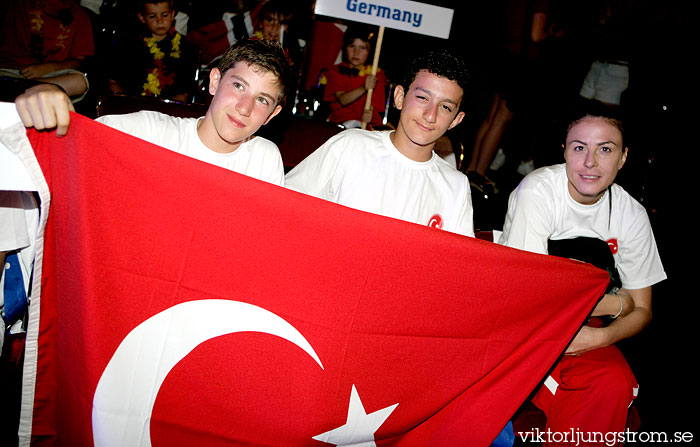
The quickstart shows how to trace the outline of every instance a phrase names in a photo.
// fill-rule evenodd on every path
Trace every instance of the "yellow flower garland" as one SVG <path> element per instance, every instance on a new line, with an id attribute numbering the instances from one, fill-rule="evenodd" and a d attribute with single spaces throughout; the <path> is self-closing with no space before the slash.
<path id="1" fill-rule="evenodd" d="M 147 80 L 143 85 L 143 89 L 142 96 L 146 96 L 150 92 L 155 95 L 160 95 L 161 91 L 160 78 L 160 73 L 158 68 L 154 68 L 147 76 Z M 165 57 L 165 53 L 159 48 L 158 43 L 154 37 L 143 38 L 148 47 L 150 52 L 156 61 L 163 59 Z M 171 51 L 169 56 L 173 58 L 180 58 L 181 54 L 180 50 L 180 46 L 182 35 L 176 32 L 171 42 Z"/>
<path id="2" fill-rule="evenodd" d="M 154 55 L 154 59 L 158 60 L 163 58 L 165 54 L 161 51 L 157 44 L 157 40 L 153 37 L 149 37 L 151 38 L 146 38 L 144 39 L 147 44 L 148 47 L 150 52 Z"/>
<path id="3" fill-rule="evenodd" d="M 172 47 L 170 55 L 170 57 L 176 58 L 180 58 L 180 46 L 181 34 L 178 33 L 177 32 L 172 40 Z"/>
<path id="4" fill-rule="evenodd" d="M 148 73 L 147 78 L 147 82 L 143 84 L 144 91 L 141 96 L 145 96 L 147 91 L 149 91 L 156 95 L 160 95 L 161 90 L 160 85 L 158 74 L 158 69 L 154 69 L 152 72 Z"/>

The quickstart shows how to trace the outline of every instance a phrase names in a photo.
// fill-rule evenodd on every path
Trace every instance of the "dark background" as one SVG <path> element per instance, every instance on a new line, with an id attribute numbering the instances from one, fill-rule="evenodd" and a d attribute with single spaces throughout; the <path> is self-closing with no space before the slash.
<path id="1" fill-rule="evenodd" d="M 690 289 L 697 248 L 690 209 L 697 207 L 692 182 L 696 176 L 695 141 L 696 120 L 691 120 L 690 99 L 695 90 L 690 67 L 698 52 L 691 44 L 692 27 L 696 19 L 689 5 L 695 2 L 652 0 L 616 0 L 628 19 L 622 32 L 630 46 L 630 83 L 618 112 L 626 125 L 625 141 L 630 149 L 628 160 L 616 181 L 645 206 L 650 217 L 668 279 L 654 287 L 653 318 L 650 326 L 637 336 L 620 344 L 641 386 L 635 405 L 639 410 L 642 432 L 691 432 L 697 436 L 695 372 L 694 357 L 697 352 L 696 296 Z M 602 4 L 602 0 L 580 1 L 561 0 L 569 20 L 566 37 L 547 47 L 547 64 L 543 73 L 545 81 L 537 86 L 537 101 L 513 119 L 502 141 L 507 163 L 497 172 L 490 173 L 500 191 L 488 198 L 474 195 L 475 225 L 478 230 L 501 229 L 508 194 L 521 178 L 514 169 L 526 154 L 532 154 L 536 167 L 563 162 L 561 144 L 566 124 L 576 111 L 578 88 L 595 56 L 590 18 L 591 11 Z M 501 47 L 504 1 L 425 1 L 455 10 L 448 41 L 389 29 L 385 32 L 380 62 L 390 80 L 398 79 L 409 58 L 417 52 L 435 45 L 451 45 L 468 60 L 472 73 L 472 85 L 464 97 L 465 121 L 453 131 L 455 140 L 463 144 L 468 161 L 476 131 L 489 107 L 497 71 L 496 64 Z M 181 2 L 198 21 L 220 19 L 223 5 L 235 1 L 200 0 Z M 297 8 L 297 28 L 301 37 L 308 39 L 313 21 L 312 0 L 300 0 L 293 3 Z M 104 15 L 94 18 L 98 49 L 117 18 Z M 89 116 L 94 113 L 96 86 L 78 111 Z M 115 7 L 117 1 L 104 2 Z"/>

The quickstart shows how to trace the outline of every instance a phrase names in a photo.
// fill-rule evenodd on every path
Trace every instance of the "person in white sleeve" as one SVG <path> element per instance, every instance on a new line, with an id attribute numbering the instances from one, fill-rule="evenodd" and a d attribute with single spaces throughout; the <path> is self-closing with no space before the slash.
<path id="1" fill-rule="evenodd" d="M 261 127 L 266 124 L 281 111 L 285 93 L 285 84 L 288 78 L 289 66 L 283 50 L 279 44 L 268 40 L 248 40 L 237 43 L 226 52 L 217 68 L 211 70 L 209 90 L 213 97 L 205 116 L 200 118 L 179 118 L 151 111 L 142 111 L 130 114 L 99 117 L 98 121 L 150 142 L 212 164 L 272 183 L 282 185 L 284 181 L 283 163 L 277 146 L 269 140 L 254 135 Z M 14 101 L 24 126 L 40 129 L 56 128 L 57 136 L 66 135 L 70 121 L 68 112 L 74 110 L 64 93 L 54 86 L 48 84 L 32 87 Z"/>
<path id="2" fill-rule="evenodd" d="M 445 50 L 435 50 L 419 55 L 412 61 L 407 77 L 394 90 L 395 106 L 402 111 L 395 131 L 369 131 L 357 129 L 346 130 L 330 139 L 286 175 L 285 183 L 288 188 L 361 210 L 470 236 L 474 236 L 470 186 L 467 177 L 437 155 L 433 150 L 439 138 L 448 130 L 459 124 L 465 115 L 461 107 L 468 74 L 464 62 L 458 57 Z"/>
<path id="3" fill-rule="evenodd" d="M 615 119 L 588 115 L 573 122 L 568 129 L 564 151 L 565 163 L 538 169 L 526 176 L 510 196 L 503 231 L 498 243 L 542 254 L 552 254 L 552 247 L 561 246 L 562 242 L 585 238 L 581 257 L 567 256 L 582 260 L 586 250 L 592 250 L 598 240 L 609 248 L 612 267 L 611 279 L 619 279 L 618 287 L 611 287 L 592 310 L 590 322 L 581 328 L 532 400 L 547 415 L 547 430 L 564 433 L 575 429 L 591 433 L 619 433 L 625 430 L 628 408 L 637 394 L 638 384 L 624 357 L 614 344 L 623 339 L 634 336 L 647 326 L 651 318 L 652 286 L 666 278 L 648 216 L 643 206 L 613 181 L 627 159 L 628 149 L 623 145 L 622 124 Z"/>
<path id="4" fill-rule="evenodd" d="M 6 332 L 24 332 L 23 321 L 30 294 L 30 281 L 33 268 L 35 247 L 34 242 L 38 228 L 39 212 L 36 201 L 31 193 L 22 191 L 0 190 L 0 264 L 1 268 L 0 277 L 0 350 L 2 350 Z"/>

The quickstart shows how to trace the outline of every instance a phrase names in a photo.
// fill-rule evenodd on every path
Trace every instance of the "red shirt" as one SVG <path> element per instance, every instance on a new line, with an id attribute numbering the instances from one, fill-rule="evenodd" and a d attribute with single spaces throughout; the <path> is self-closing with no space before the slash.
<path id="1" fill-rule="evenodd" d="M 326 74 L 327 79 L 323 100 L 330 103 L 331 113 L 328 119 L 333 122 L 340 123 L 349 120 L 356 120 L 361 121 L 366 99 L 366 95 L 362 96 L 351 104 L 344 106 L 339 102 L 336 96 L 337 91 L 347 92 L 364 85 L 367 74 L 370 74 L 371 67 L 367 66 L 359 70 L 356 76 L 349 73 L 351 69 L 348 64 L 342 63 L 329 68 Z M 386 79 L 383 71 L 377 70 L 377 84 L 373 92 L 372 99 L 373 113 L 371 124 L 377 125 L 382 124 L 382 119 L 380 113 L 384 111 L 386 95 L 385 91 Z"/>
<path id="2" fill-rule="evenodd" d="M 88 15 L 77 2 L 69 0 L 14 0 L 11 4 L 3 21 L 0 42 L 0 67 L 18 69 L 35 64 L 49 62 L 61 62 L 71 59 L 94 55 L 94 46 L 91 23 Z"/>

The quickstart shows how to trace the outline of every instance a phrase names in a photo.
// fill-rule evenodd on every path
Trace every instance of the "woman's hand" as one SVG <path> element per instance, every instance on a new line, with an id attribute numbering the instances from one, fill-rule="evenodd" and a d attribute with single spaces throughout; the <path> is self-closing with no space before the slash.
<path id="1" fill-rule="evenodd" d="M 596 328 L 588 326 L 583 326 L 576 335 L 567 348 L 565 352 L 566 355 L 579 355 L 589 351 L 609 345 L 606 328 Z"/>

